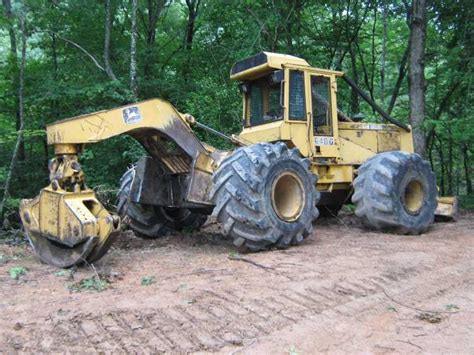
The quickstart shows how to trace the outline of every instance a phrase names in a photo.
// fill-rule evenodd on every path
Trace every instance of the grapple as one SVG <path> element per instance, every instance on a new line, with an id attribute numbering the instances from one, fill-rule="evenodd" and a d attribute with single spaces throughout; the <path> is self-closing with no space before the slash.
<path id="1" fill-rule="evenodd" d="M 120 222 L 118 216 L 109 213 L 99 201 L 96 196 L 94 191 L 86 186 L 83 173 L 74 150 L 66 150 L 57 155 L 49 164 L 50 174 L 50 185 L 42 189 L 36 198 L 21 201 L 20 213 L 27 237 L 38 257 L 46 263 L 62 268 L 66 268 L 83 263 L 91 263 L 103 256 L 118 233 Z"/>

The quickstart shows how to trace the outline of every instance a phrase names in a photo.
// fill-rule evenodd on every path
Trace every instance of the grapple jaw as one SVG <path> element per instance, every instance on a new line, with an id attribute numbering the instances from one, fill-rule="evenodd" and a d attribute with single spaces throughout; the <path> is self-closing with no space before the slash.
<path id="1" fill-rule="evenodd" d="M 29 200 L 21 200 L 20 212 L 26 235 L 39 258 L 46 263 L 63 268 L 67 268 L 85 262 L 91 263 L 101 257 L 107 250 L 118 231 L 120 221 L 118 217 L 109 213 L 97 199 L 94 192 L 90 190 L 76 192 L 54 191 L 50 185 L 42 190 L 36 198 Z"/>
<path id="2" fill-rule="evenodd" d="M 105 254 L 113 239 L 118 233 L 120 222 L 118 216 L 109 213 L 98 200 L 93 190 L 86 188 L 80 166 L 75 155 L 66 155 L 55 158 L 50 165 L 51 175 L 51 185 L 41 190 L 39 195 L 33 199 L 22 200 L 20 207 L 20 215 L 25 229 L 26 235 L 35 252 L 41 260 L 48 264 L 63 268 L 67 268 L 85 262 L 90 263 L 95 261 Z"/>

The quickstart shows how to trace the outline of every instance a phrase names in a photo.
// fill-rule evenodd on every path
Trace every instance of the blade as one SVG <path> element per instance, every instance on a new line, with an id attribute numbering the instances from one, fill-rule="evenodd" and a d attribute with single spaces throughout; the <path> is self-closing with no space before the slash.
<path id="1" fill-rule="evenodd" d="M 42 261 L 48 264 L 61 268 L 69 268 L 75 265 L 78 265 L 86 261 L 88 256 L 90 255 L 97 243 L 97 238 L 87 238 L 84 242 L 71 247 L 56 241 L 53 241 L 44 236 L 39 235 L 39 233 L 27 232 L 26 235 L 35 252 Z"/>

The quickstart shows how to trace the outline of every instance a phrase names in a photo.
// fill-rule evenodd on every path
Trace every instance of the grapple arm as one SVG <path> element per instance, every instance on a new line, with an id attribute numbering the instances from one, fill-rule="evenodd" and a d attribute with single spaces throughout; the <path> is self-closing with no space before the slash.
<path id="1" fill-rule="evenodd" d="M 173 173 L 186 173 L 193 172 L 190 184 L 190 190 L 194 182 L 206 180 L 212 171 L 210 167 L 212 147 L 204 146 L 195 136 L 185 118 L 168 102 L 157 99 L 153 99 L 139 103 L 110 110 L 97 112 L 56 122 L 47 127 L 48 144 L 55 145 L 55 156 L 50 163 L 50 185 L 41 190 L 39 195 L 33 199 L 21 201 L 20 214 L 28 238 L 38 256 L 46 263 L 60 267 L 68 267 L 85 262 L 93 262 L 105 254 L 112 240 L 118 233 L 120 222 L 119 217 L 107 211 L 97 198 L 93 190 L 87 187 L 84 174 L 78 160 L 78 155 L 87 144 L 95 143 L 122 134 L 128 134 L 140 141 L 153 157 L 159 160 Z M 171 141 L 182 153 L 183 158 L 167 157 L 162 148 Z M 199 195 L 200 190 L 195 188 L 189 195 L 194 197 L 195 201 L 200 202 L 206 194 Z"/>

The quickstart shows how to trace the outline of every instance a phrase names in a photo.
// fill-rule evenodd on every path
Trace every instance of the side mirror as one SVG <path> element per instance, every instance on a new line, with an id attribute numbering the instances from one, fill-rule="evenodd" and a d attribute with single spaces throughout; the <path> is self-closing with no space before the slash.
<path id="1" fill-rule="evenodd" d="M 279 71 L 274 71 L 269 77 L 269 84 L 272 85 L 279 83 L 282 81 L 283 81 L 284 75 L 284 71 L 282 70 L 277 70 Z"/>
<path id="2" fill-rule="evenodd" d="M 239 84 L 239 91 L 244 94 L 246 94 L 250 93 L 251 89 L 251 84 L 246 82 L 244 82 Z"/>

